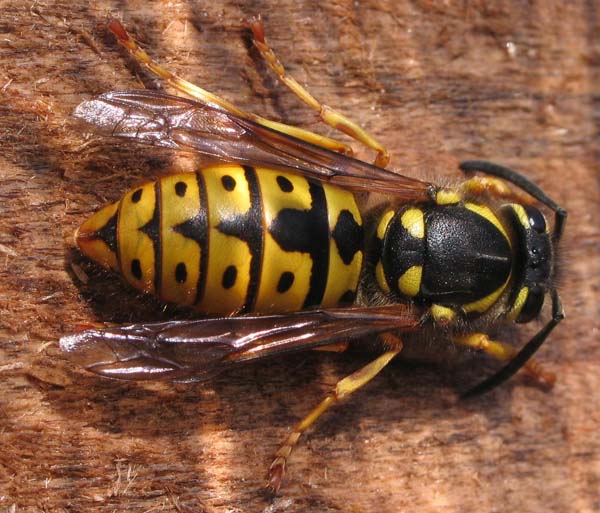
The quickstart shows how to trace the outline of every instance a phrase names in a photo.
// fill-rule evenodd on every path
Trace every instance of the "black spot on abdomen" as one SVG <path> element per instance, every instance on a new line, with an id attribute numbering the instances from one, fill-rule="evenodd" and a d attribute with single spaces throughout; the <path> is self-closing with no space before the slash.
<path id="1" fill-rule="evenodd" d="M 187 189 L 187 184 L 184 182 L 180 181 L 175 184 L 175 189 L 176 195 L 180 197 L 184 197 L 186 193 Z"/>
<path id="2" fill-rule="evenodd" d="M 222 284 L 223 288 L 228 289 L 234 286 L 237 278 L 237 268 L 232 265 L 228 266 L 223 274 L 222 280 Z"/>
<path id="3" fill-rule="evenodd" d="M 277 287 L 277 292 L 281 293 L 285 293 L 290 289 L 293 284 L 295 278 L 293 272 L 286 271 L 281 274 Z"/>

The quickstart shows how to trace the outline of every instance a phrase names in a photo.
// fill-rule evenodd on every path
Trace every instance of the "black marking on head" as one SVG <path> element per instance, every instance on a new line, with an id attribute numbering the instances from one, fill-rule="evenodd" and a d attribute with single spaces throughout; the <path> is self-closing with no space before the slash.
<path id="1" fill-rule="evenodd" d="M 276 177 L 276 179 L 279 186 L 282 192 L 288 193 L 293 191 L 294 187 L 292 183 L 287 177 L 280 175 Z"/>
<path id="2" fill-rule="evenodd" d="M 229 175 L 223 175 L 221 179 L 222 184 L 224 188 L 224 189 L 230 192 L 234 190 L 236 186 L 236 182 L 234 178 Z"/>
<path id="3" fill-rule="evenodd" d="M 288 271 L 284 271 L 281 275 L 277 285 L 277 292 L 281 293 L 285 293 L 290 289 L 293 284 L 295 277 L 293 273 Z"/>
<path id="4" fill-rule="evenodd" d="M 180 197 L 184 197 L 186 193 L 187 189 L 187 185 L 186 183 L 182 181 L 178 181 L 175 185 L 175 189 L 176 195 Z"/>
<path id="5" fill-rule="evenodd" d="M 193 304 L 199 303 L 203 297 L 206 284 L 208 261 L 208 246 L 209 240 L 208 217 L 208 205 L 206 193 L 206 189 L 203 176 L 201 172 L 196 172 L 196 179 L 199 192 L 199 210 L 193 217 L 180 224 L 174 226 L 173 230 L 187 238 L 196 242 L 200 248 L 200 266 L 198 282 L 196 288 L 196 297 Z"/>
<path id="6" fill-rule="evenodd" d="M 251 255 L 250 262 L 250 276 L 245 301 L 241 313 L 251 310 L 257 296 L 260 276 L 264 243 L 263 238 L 263 215 L 260 191 L 255 169 L 250 166 L 243 166 L 250 196 L 250 206 L 247 212 L 222 220 L 216 228 L 223 234 L 233 236 L 247 243 Z"/>
<path id="7" fill-rule="evenodd" d="M 513 206 L 507 205 L 502 208 L 517 235 L 514 249 L 516 253 L 514 284 L 509 302 L 514 303 L 521 288 L 525 286 L 529 289 L 529 293 L 521 312 L 517 318 L 517 322 L 527 322 L 537 316 L 542 307 L 544 300 L 544 291 L 551 287 L 553 252 L 550 235 L 546 230 L 546 221 L 542 213 L 534 206 L 523 206 L 529 220 L 529 227 L 523 226 Z"/>
<path id="8" fill-rule="evenodd" d="M 237 268 L 233 265 L 229 265 L 226 269 L 223 274 L 222 279 L 222 284 L 223 288 L 228 289 L 234 286 L 237 278 Z"/>
<path id="9" fill-rule="evenodd" d="M 185 262 L 181 262 L 177 264 L 175 271 L 175 278 L 177 282 L 181 284 L 186 282 L 187 276 L 187 270 Z"/>
<path id="10" fill-rule="evenodd" d="M 269 231 L 275 240 L 284 251 L 308 253 L 312 260 L 312 266 L 308 293 L 303 304 L 303 308 L 320 305 L 325 291 L 328 276 L 329 254 L 329 228 L 326 198 L 322 185 L 309 181 L 309 190 L 311 197 L 311 210 L 301 210 L 286 208 L 281 210 L 271 224 Z"/>
<path id="11" fill-rule="evenodd" d="M 364 238 L 364 231 L 363 226 L 357 223 L 352 213 L 345 209 L 341 211 L 332 234 L 333 240 L 335 241 L 338 252 L 344 264 L 349 265 L 352 261 L 356 253 L 362 250 Z"/>
<path id="12" fill-rule="evenodd" d="M 154 185 L 155 201 L 153 214 L 151 219 L 145 224 L 139 230 L 147 235 L 152 241 L 154 257 L 154 285 L 156 293 L 160 293 L 160 289 L 162 280 L 162 250 L 160 230 L 161 202 L 161 196 L 160 181 L 156 181 Z"/>
<path id="13" fill-rule="evenodd" d="M 338 303 L 341 305 L 346 305 L 351 304 L 355 301 L 356 295 L 356 291 L 348 290 L 347 291 L 343 293 L 341 297 L 339 298 Z"/>
<path id="14" fill-rule="evenodd" d="M 138 188 L 131 196 L 131 199 L 132 203 L 137 203 L 141 200 L 142 196 L 143 190 L 142 188 Z"/>
<path id="15" fill-rule="evenodd" d="M 142 273 L 140 261 L 139 259 L 133 259 L 131 262 L 130 267 L 131 273 L 137 280 L 141 280 L 142 278 Z"/>

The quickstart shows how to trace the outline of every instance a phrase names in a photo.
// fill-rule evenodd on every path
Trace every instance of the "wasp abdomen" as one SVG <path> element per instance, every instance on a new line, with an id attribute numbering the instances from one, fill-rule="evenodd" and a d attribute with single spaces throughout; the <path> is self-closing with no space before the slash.
<path id="1" fill-rule="evenodd" d="M 349 192 L 290 173 L 239 165 L 218 165 L 193 173 L 169 175 L 130 191 L 119 201 L 102 209 L 83 224 L 76 234 L 76 240 L 83 252 L 102 265 L 119 271 L 130 284 L 145 292 L 156 294 L 164 301 L 190 306 L 207 313 L 227 313 L 245 311 L 270 312 L 293 311 L 315 306 L 327 307 L 354 301 L 362 266 L 364 239 L 362 221 L 354 196 Z"/>

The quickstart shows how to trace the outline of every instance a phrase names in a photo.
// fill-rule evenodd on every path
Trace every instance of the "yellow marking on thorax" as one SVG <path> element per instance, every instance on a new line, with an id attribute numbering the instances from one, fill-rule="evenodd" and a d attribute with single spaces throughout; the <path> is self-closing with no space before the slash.
<path id="1" fill-rule="evenodd" d="M 446 205 L 455 204 L 459 203 L 462 199 L 461 195 L 457 192 L 453 190 L 449 189 L 441 189 L 437 191 L 435 200 L 438 205 Z"/>
<path id="2" fill-rule="evenodd" d="M 509 244 L 509 246 L 511 245 L 509 236 L 503 226 L 500 222 L 498 218 L 490 208 L 486 206 L 468 202 L 464 206 L 471 211 L 479 215 L 487 220 L 491 223 L 502 233 Z"/>
<path id="3" fill-rule="evenodd" d="M 510 279 L 510 273 L 504 284 L 487 296 L 468 304 L 462 306 L 463 311 L 468 312 L 475 312 L 482 313 L 487 311 L 498 299 L 504 291 Z M 479 215 L 491 223 L 502 233 L 510 247 L 512 247 L 511 240 L 508 234 L 496 215 L 489 207 L 469 202 L 465 203 L 465 208 Z"/>
<path id="4" fill-rule="evenodd" d="M 388 227 L 396 212 L 393 210 L 387 210 L 382 216 L 377 226 L 376 234 L 379 239 L 383 240 Z M 390 293 L 391 290 L 385 276 L 385 272 L 380 258 L 377 262 L 375 269 L 375 276 L 379 287 L 386 293 Z"/>
<path id="5" fill-rule="evenodd" d="M 379 260 L 376 265 L 375 270 L 375 275 L 378 285 L 383 291 L 385 293 L 390 293 L 391 290 L 387 282 L 382 262 L 383 261 Z"/>
<path id="6" fill-rule="evenodd" d="M 473 312 L 484 313 L 497 301 L 500 296 L 504 291 L 507 285 L 510 278 L 510 274 L 509 277 L 505 283 L 496 290 L 491 293 L 491 294 L 471 303 L 463 305 L 462 308 L 466 313 Z"/>
<path id="7" fill-rule="evenodd" d="M 395 210 L 388 210 L 383 214 L 377 227 L 377 237 L 382 240 L 383 240 L 386 231 L 389 224 L 391 220 L 395 214 Z"/>
<path id="8" fill-rule="evenodd" d="M 401 216 L 401 221 L 402 225 L 412 237 L 416 238 L 423 239 L 425 234 L 425 230 L 424 215 L 422 210 L 417 208 L 408 208 Z"/>
<path id="9" fill-rule="evenodd" d="M 398 280 L 398 288 L 402 294 L 411 297 L 417 296 L 420 290 L 423 268 L 419 265 L 410 267 L 407 271 L 400 276 Z"/>

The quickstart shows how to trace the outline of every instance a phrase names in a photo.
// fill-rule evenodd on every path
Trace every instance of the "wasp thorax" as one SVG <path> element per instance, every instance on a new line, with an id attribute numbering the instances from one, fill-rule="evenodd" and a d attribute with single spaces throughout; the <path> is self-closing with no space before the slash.
<path id="1" fill-rule="evenodd" d="M 378 229 L 381 251 L 376 274 L 380 286 L 401 296 L 413 298 L 426 304 L 437 304 L 460 308 L 466 312 L 484 312 L 495 302 L 505 289 L 511 274 L 513 260 L 509 236 L 497 217 L 489 207 L 472 203 L 460 203 L 451 205 L 411 206 L 383 216 Z"/>

